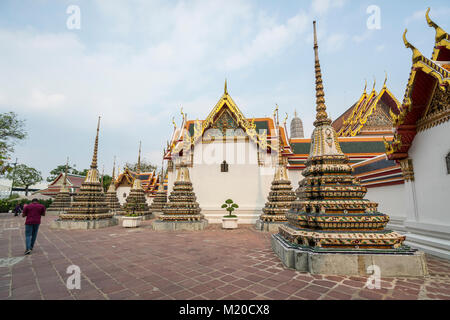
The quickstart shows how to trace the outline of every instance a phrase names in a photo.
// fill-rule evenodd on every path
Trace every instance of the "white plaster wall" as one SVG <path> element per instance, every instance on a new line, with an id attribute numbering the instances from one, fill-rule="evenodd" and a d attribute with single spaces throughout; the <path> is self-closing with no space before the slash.
<path id="1" fill-rule="evenodd" d="M 211 223 L 221 223 L 221 217 L 227 212 L 220 207 L 227 199 L 231 199 L 240 206 L 236 211 L 241 223 L 255 223 L 267 199 L 274 173 L 273 161 L 277 161 L 276 155 L 262 155 L 266 164 L 263 168 L 258 166 L 257 147 L 253 142 L 245 141 L 223 143 L 219 142 L 207 144 L 198 144 L 194 151 L 194 166 L 190 170 L 190 175 L 197 198 L 203 212 Z M 229 172 L 221 173 L 220 165 L 225 159 L 229 166 Z"/>
<path id="2" fill-rule="evenodd" d="M 403 231 L 404 229 L 403 223 L 407 216 L 406 208 L 405 203 L 405 188 L 404 184 L 399 184 L 401 185 L 396 185 L 368 188 L 367 195 L 366 193 L 365 199 L 378 203 L 378 211 L 382 213 L 386 214 L 390 217 L 389 228 L 399 231 Z"/>
<path id="3" fill-rule="evenodd" d="M 126 197 L 128 197 L 131 188 L 128 186 L 119 186 L 116 191 L 117 197 L 118 199 L 120 204 L 123 205 L 126 201 Z M 124 198 L 124 194 L 125 192 L 126 196 Z"/>
<path id="4" fill-rule="evenodd" d="M 450 194 L 450 176 L 447 172 L 445 157 L 450 151 L 450 121 L 449 121 L 430 129 L 420 132 L 417 134 L 409 151 L 409 155 L 413 162 L 415 177 L 414 185 L 415 185 L 418 219 L 421 222 L 441 225 L 450 227 L 450 208 L 449 204 Z"/>

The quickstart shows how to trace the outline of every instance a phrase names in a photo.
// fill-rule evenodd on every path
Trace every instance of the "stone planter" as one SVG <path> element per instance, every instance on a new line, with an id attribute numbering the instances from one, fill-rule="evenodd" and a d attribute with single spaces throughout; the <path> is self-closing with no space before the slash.
<path id="1" fill-rule="evenodd" d="M 222 220 L 222 225 L 223 229 L 237 229 L 238 227 L 238 218 L 233 218 L 223 217 Z"/>
<path id="2" fill-rule="evenodd" d="M 124 217 L 121 217 L 122 222 L 122 226 L 126 228 L 135 228 L 140 226 L 142 221 L 142 216 L 136 217 L 122 216 Z"/>

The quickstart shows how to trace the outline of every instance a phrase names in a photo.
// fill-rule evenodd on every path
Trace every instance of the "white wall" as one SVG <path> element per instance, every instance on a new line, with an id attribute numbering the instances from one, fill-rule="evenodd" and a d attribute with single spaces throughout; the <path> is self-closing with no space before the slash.
<path id="1" fill-rule="evenodd" d="M 119 186 L 116 191 L 117 197 L 119 201 L 119 202 L 122 206 L 126 201 L 126 197 L 128 197 L 131 188 L 128 186 Z M 124 198 L 124 194 L 126 195 Z"/>
<path id="2" fill-rule="evenodd" d="M 365 199 L 378 203 L 378 211 L 382 213 L 386 214 L 390 217 L 389 228 L 400 231 L 404 229 L 403 223 L 407 216 L 405 204 L 405 186 L 402 184 L 396 185 L 368 188 L 367 195 L 366 193 Z"/>
<path id="3" fill-rule="evenodd" d="M 450 151 L 450 121 L 447 122 L 417 134 L 409 151 L 409 155 L 413 162 L 415 181 L 414 180 L 416 194 L 417 206 L 419 221 L 423 222 L 450 226 L 450 176 L 447 172 L 445 157 Z"/>
<path id="4" fill-rule="evenodd" d="M 408 232 L 406 236 L 406 244 L 443 258 L 450 259 L 450 177 L 447 173 L 445 157 L 450 150 L 450 121 L 418 133 L 415 138 L 409 151 L 409 156 L 412 160 L 414 169 L 414 181 L 406 182 L 405 187 L 407 200 L 405 205 L 412 212 L 407 212 L 407 219 L 404 224 Z"/>

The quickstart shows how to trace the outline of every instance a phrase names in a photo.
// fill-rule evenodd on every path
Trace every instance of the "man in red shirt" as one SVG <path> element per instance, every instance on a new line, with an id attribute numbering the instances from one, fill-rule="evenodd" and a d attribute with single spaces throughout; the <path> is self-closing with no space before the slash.
<path id="1" fill-rule="evenodd" d="M 31 204 L 25 206 L 22 215 L 24 217 L 26 217 L 25 226 L 25 232 L 26 248 L 25 255 L 30 254 L 33 249 L 35 241 L 37 237 L 38 230 L 41 222 L 41 216 L 45 216 L 46 209 L 43 205 L 38 202 L 38 199 L 33 199 Z"/>

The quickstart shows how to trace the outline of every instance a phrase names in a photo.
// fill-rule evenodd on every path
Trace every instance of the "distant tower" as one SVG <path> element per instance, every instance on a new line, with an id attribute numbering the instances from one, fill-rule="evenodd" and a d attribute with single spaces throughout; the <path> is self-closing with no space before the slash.
<path id="1" fill-rule="evenodd" d="M 297 116 L 297 112 L 295 111 L 294 117 L 291 122 L 290 133 L 291 139 L 300 138 L 304 138 L 304 133 L 302 120 Z"/>

